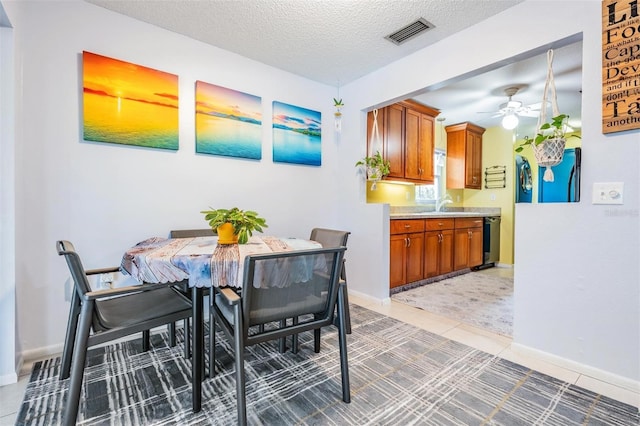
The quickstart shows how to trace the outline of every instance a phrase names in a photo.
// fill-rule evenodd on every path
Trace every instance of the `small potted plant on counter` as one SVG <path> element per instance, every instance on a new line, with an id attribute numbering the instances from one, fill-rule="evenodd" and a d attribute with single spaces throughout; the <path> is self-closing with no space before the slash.
<path id="1" fill-rule="evenodd" d="M 378 150 L 375 155 L 365 157 L 356 163 L 356 167 L 365 167 L 366 171 L 367 179 L 373 181 L 374 183 L 382 179 L 382 178 L 390 173 L 390 163 L 391 162 L 387 161 L 386 162 Z M 374 186 L 371 187 L 374 189 Z"/>
<path id="2" fill-rule="evenodd" d="M 264 218 L 259 217 L 257 212 L 248 210 L 246 211 L 234 207 L 230 209 L 215 209 L 200 211 L 205 215 L 205 219 L 213 230 L 217 232 L 219 237 L 218 244 L 232 244 L 237 243 L 242 244 L 246 244 L 254 231 L 262 232 L 264 228 L 268 227 Z"/>

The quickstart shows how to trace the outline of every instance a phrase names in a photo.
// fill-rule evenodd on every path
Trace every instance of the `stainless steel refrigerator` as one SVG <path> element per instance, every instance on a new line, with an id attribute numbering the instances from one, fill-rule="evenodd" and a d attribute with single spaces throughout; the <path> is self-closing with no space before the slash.
<path id="1" fill-rule="evenodd" d="M 542 179 L 545 167 L 539 167 L 538 172 L 538 203 L 565 202 L 580 202 L 580 184 L 581 162 L 581 148 L 571 148 L 565 150 L 562 163 L 552 167 L 554 178 L 554 182 L 546 182 Z"/>

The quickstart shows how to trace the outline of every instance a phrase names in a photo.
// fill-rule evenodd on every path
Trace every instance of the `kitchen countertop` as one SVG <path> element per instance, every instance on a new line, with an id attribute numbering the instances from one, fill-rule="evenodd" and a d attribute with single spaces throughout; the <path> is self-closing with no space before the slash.
<path id="1" fill-rule="evenodd" d="M 425 211 L 419 208 L 400 207 L 396 208 L 392 207 L 390 214 L 390 219 L 412 219 L 435 218 L 477 217 L 491 217 L 500 216 L 501 212 L 500 208 L 483 208 L 451 209 L 445 209 L 445 211 L 438 212 L 432 211 Z"/>

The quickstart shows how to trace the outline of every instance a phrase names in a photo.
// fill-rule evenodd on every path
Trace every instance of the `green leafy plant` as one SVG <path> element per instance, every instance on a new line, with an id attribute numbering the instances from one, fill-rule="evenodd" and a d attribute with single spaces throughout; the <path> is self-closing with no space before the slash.
<path id="1" fill-rule="evenodd" d="M 547 122 L 540 126 L 539 131 L 534 138 L 525 137 L 523 142 L 515 149 L 516 152 L 520 152 L 528 145 L 533 145 L 537 146 L 545 142 L 546 140 L 560 138 L 565 138 L 566 128 L 566 121 L 568 120 L 569 116 L 565 114 L 561 114 L 552 118 L 552 122 Z M 579 138 L 579 136 L 575 135 L 574 136 Z"/>
<path id="2" fill-rule="evenodd" d="M 365 166 L 367 170 L 368 178 L 371 179 L 380 179 L 389 174 L 390 172 L 390 163 L 391 162 L 387 161 L 386 162 L 378 150 L 372 157 L 367 156 L 360 160 L 356 163 L 356 167 Z"/>
<path id="3" fill-rule="evenodd" d="M 210 227 L 215 231 L 217 228 L 225 223 L 231 223 L 234 229 L 234 234 L 238 235 L 238 244 L 246 244 L 254 231 L 262 232 L 264 228 L 268 227 L 264 218 L 259 217 L 257 212 L 248 210 L 247 211 L 241 210 L 236 207 L 229 209 L 214 209 L 201 211 L 205 216 L 205 220 L 208 221 Z"/>
<path id="4" fill-rule="evenodd" d="M 342 99 L 339 99 L 333 98 L 335 108 L 336 107 L 342 107 L 344 106 L 344 102 L 343 104 Z"/>

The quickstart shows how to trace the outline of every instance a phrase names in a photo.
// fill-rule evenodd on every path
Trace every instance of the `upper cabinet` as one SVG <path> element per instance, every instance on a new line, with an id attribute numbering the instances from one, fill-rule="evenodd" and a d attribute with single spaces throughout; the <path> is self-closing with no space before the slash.
<path id="1" fill-rule="evenodd" d="M 401 180 L 421 184 L 434 182 L 434 167 L 433 163 L 435 118 L 440 111 L 412 101 L 408 100 L 378 109 L 377 122 L 381 146 L 380 150 L 384 158 L 390 162 L 391 171 L 387 178 L 395 180 Z M 368 142 L 369 152 L 371 152 L 373 130 L 373 112 L 368 113 Z M 380 148 L 373 146 L 373 153 Z"/>
<path id="2" fill-rule="evenodd" d="M 445 127 L 447 134 L 447 161 L 446 180 L 448 189 L 458 189 L 462 188 L 477 189 L 481 189 L 482 181 L 482 135 L 486 129 L 469 122 L 457 124 Z"/>

